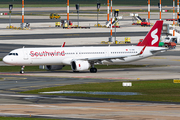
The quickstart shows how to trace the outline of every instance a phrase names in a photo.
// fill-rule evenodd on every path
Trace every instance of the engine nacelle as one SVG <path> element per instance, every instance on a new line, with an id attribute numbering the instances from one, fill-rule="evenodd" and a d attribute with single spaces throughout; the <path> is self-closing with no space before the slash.
<path id="1" fill-rule="evenodd" d="M 41 65 L 40 64 L 39 69 L 55 70 L 60 70 L 65 66 L 63 65 Z"/>
<path id="2" fill-rule="evenodd" d="M 71 63 L 71 67 L 73 71 L 79 71 L 88 70 L 90 66 L 89 62 L 88 61 L 76 60 L 77 61 L 72 61 Z"/>

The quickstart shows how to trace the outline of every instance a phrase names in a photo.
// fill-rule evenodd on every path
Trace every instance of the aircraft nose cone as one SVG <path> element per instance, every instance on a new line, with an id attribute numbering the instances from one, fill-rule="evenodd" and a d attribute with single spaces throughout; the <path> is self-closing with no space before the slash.
<path id="1" fill-rule="evenodd" d="M 10 61 L 6 55 L 3 59 L 3 62 L 7 64 L 10 62 Z"/>

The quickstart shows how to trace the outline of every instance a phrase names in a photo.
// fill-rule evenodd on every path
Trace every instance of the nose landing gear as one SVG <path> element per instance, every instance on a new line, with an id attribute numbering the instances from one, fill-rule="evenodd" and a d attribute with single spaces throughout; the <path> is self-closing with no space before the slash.
<path id="1" fill-rule="evenodd" d="M 21 66 L 21 69 L 20 74 L 24 74 L 24 70 L 25 66 Z"/>

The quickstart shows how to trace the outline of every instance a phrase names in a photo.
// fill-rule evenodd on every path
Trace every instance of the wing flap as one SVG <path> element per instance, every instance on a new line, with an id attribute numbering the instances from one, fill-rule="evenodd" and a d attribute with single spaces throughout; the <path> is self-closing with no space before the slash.
<path id="1" fill-rule="evenodd" d="M 87 60 L 87 61 L 92 62 L 93 61 L 93 62 L 102 63 L 101 61 L 105 60 L 109 62 L 113 63 L 112 59 L 120 59 L 120 60 L 124 60 L 124 58 L 129 57 L 129 56 L 126 55 L 126 56 L 113 56 L 113 57 L 111 56 L 111 57 L 93 57 L 93 58 L 82 58 L 82 59 L 78 59 L 78 60 Z M 130 56 L 131 56 L 131 55 Z"/>

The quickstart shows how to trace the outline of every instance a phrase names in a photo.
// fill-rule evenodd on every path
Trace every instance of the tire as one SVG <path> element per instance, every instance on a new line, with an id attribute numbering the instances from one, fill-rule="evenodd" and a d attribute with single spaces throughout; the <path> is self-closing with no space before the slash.
<path id="1" fill-rule="evenodd" d="M 97 71 L 97 69 L 95 68 L 90 68 L 90 72 L 92 73 L 96 73 Z"/>
<path id="2" fill-rule="evenodd" d="M 24 74 L 24 71 L 22 70 L 21 69 L 20 74 Z"/>

